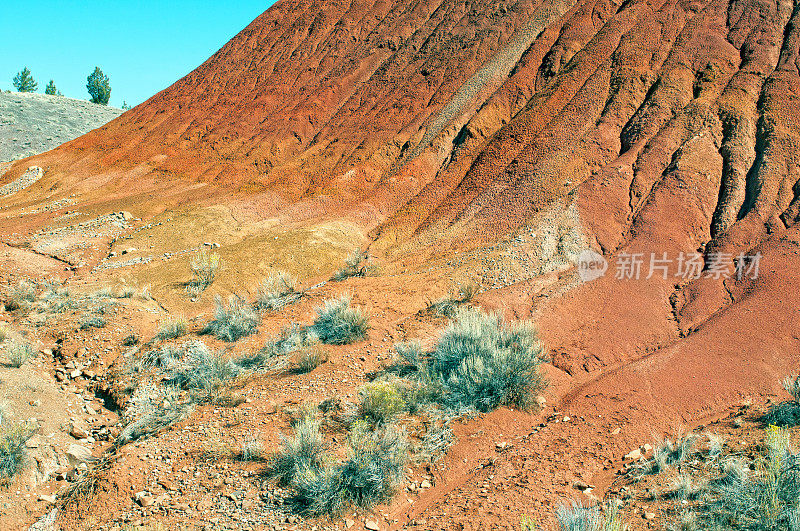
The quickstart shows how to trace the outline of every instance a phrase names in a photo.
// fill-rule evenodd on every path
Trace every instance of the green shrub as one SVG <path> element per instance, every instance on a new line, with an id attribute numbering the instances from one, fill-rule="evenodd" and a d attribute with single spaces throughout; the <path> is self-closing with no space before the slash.
<path id="1" fill-rule="evenodd" d="M 30 344 L 21 342 L 13 341 L 7 346 L 9 361 L 11 366 L 17 368 L 21 367 L 27 360 L 34 356 L 34 351 Z"/>
<path id="2" fill-rule="evenodd" d="M 298 351 L 309 350 L 310 355 L 320 342 L 318 336 L 307 328 L 293 322 L 291 325 L 283 330 L 278 338 L 268 341 L 261 349 L 241 357 L 236 362 L 239 367 L 250 370 L 280 370 L 286 368 L 291 362 L 287 355 Z M 307 361 L 311 362 L 314 357 L 310 357 Z"/>
<path id="3" fill-rule="evenodd" d="M 405 432 L 392 425 L 371 432 L 365 424 L 357 422 L 351 430 L 349 440 L 349 458 L 339 466 L 339 484 L 346 494 L 345 499 L 356 506 L 365 508 L 390 499 L 403 479 L 403 470 L 408 458 L 408 447 Z"/>
<path id="4" fill-rule="evenodd" d="M 51 79 L 46 87 L 45 92 L 45 94 L 50 95 L 57 95 L 58 91 L 54 82 L 55 81 Z"/>
<path id="5" fill-rule="evenodd" d="M 444 421 L 434 422 L 429 425 L 423 438 L 416 452 L 416 460 L 434 462 L 447 453 L 448 449 L 455 443 L 455 435 L 448 419 Z"/>
<path id="6" fill-rule="evenodd" d="M 190 259 L 189 264 L 193 277 L 187 285 L 187 291 L 192 295 L 197 295 L 209 287 L 215 280 L 219 269 L 221 265 L 221 260 L 219 254 L 215 253 L 209 253 L 204 249 L 202 249 Z"/>
<path id="7" fill-rule="evenodd" d="M 473 407 L 481 411 L 489 411 L 501 405 L 513 405 L 524 409 L 530 406 L 535 395 L 545 384 L 538 370 L 544 352 L 534 328 L 527 324 L 506 325 L 498 315 L 482 313 L 476 310 L 465 310 L 458 313 L 456 320 L 447 327 L 431 357 L 429 371 L 433 380 L 437 380 L 442 390 L 441 402 L 452 408 Z"/>
<path id="8" fill-rule="evenodd" d="M 296 493 L 296 503 L 301 511 L 312 515 L 335 514 L 352 505 L 362 508 L 369 508 L 376 504 L 390 500 L 403 478 L 403 470 L 407 460 L 407 440 L 404 432 L 393 425 L 371 432 L 365 422 L 356 422 L 350 433 L 347 459 L 337 464 L 326 464 L 323 456 L 314 463 L 306 461 L 295 467 L 291 483 Z"/>
<path id="9" fill-rule="evenodd" d="M 35 432 L 31 427 L 22 424 L 12 425 L 4 423 L 0 429 L 0 484 L 8 484 L 13 478 L 17 472 L 21 470 L 25 462 L 26 452 L 26 443 L 32 437 Z"/>
<path id="10" fill-rule="evenodd" d="M 401 395 L 396 386 L 389 382 L 384 381 L 380 382 L 372 382 L 362 387 L 359 392 L 361 399 L 359 407 L 359 417 L 363 418 L 374 424 L 381 424 L 388 423 L 405 409 L 405 403 Z"/>
<path id="11" fill-rule="evenodd" d="M 264 449 L 260 439 L 258 433 L 248 432 L 245 437 L 241 445 L 238 457 L 240 461 L 257 461 L 262 459 L 264 454 Z"/>
<path id="12" fill-rule="evenodd" d="M 78 301 L 74 300 L 69 290 L 55 285 L 51 285 L 42 293 L 41 300 L 43 310 L 52 313 L 61 313 L 69 309 L 77 308 Z"/>
<path id="13" fill-rule="evenodd" d="M 788 376 L 782 382 L 785 390 L 791 395 L 792 399 L 772 405 L 770 409 L 762 419 L 766 424 L 790 427 L 800 425 L 800 376 Z"/>
<path id="14" fill-rule="evenodd" d="M 297 282 L 295 278 L 283 271 L 279 271 L 269 275 L 266 279 L 264 279 L 259 287 L 255 305 L 259 311 L 278 311 L 302 298 L 302 293 L 297 291 Z"/>
<path id="15" fill-rule="evenodd" d="M 5 303 L 6 309 L 10 311 L 23 310 L 27 310 L 36 299 L 36 291 L 33 283 L 25 281 L 21 281 L 15 286 L 10 294 L 6 299 Z"/>
<path id="16" fill-rule="evenodd" d="M 656 444 L 652 457 L 648 459 L 635 464 L 632 469 L 635 479 L 640 480 L 646 475 L 651 475 L 658 474 L 666 470 L 672 466 L 682 464 L 690 457 L 696 453 L 696 444 L 698 440 L 698 436 L 694 434 L 690 434 L 680 438 L 674 442 L 668 438 L 665 438 Z"/>
<path id="17" fill-rule="evenodd" d="M 155 336 L 156 341 L 164 340 L 175 339 L 186 334 L 188 325 L 185 319 L 181 318 L 169 319 L 162 323 L 158 331 Z"/>
<path id="18" fill-rule="evenodd" d="M 800 454 L 791 452 L 790 443 L 790 433 L 784 428 L 772 426 L 766 430 L 766 455 L 756 463 L 754 474 L 744 468 L 738 470 L 734 467 L 729 475 L 719 482 L 718 492 L 714 500 L 703 505 L 700 510 L 701 521 L 712 528 L 754 531 L 795 530 L 800 522 Z"/>
<path id="19" fill-rule="evenodd" d="M 295 370 L 298 374 L 303 374 L 311 372 L 328 360 L 327 353 L 318 346 L 314 345 L 301 348 L 297 355 Z"/>
<path id="20" fill-rule="evenodd" d="M 243 337 L 249 336 L 255 332 L 260 320 L 258 313 L 243 299 L 234 295 L 228 299 L 228 309 L 224 305 L 219 295 L 215 299 L 214 319 L 205 327 L 205 333 L 209 333 L 221 340 L 228 342 L 234 342 Z"/>
<path id="21" fill-rule="evenodd" d="M 82 316 L 79 321 L 79 326 L 80 330 L 83 330 L 97 328 L 104 328 L 107 324 L 105 319 L 97 315 Z"/>
<path id="22" fill-rule="evenodd" d="M 170 383 L 191 391 L 195 400 L 199 402 L 214 402 L 221 392 L 231 381 L 239 375 L 240 369 L 237 365 L 220 354 L 210 351 L 202 341 L 188 341 L 181 349 L 185 354 L 181 360 L 167 364 Z"/>
<path id="23" fill-rule="evenodd" d="M 348 344 L 365 339 L 369 328 L 369 319 L 366 313 L 360 309 L 351 307 L 351 299 L 349 295 L 343 295 L 336 299 L 327 300 L 321 307 L 317 308 L 317 317 L 311 328 L 323 343 L 332 344 Z"/>
<path id="24" fill-rule="evenodd" d="M 297 475 L 310 470 L 321 470 L 324 464 L 325 456 L 325 447 L 324 440 L 319 431 L 320 423 L 311 416 L 305 416 L 294 426 L 294 436 L 290 438 L 283 438 L 281 449 L 270 458 L 267 473 L 269 477 L 276 478 L 280 484 L 287 486 L 293 484 Z"/>

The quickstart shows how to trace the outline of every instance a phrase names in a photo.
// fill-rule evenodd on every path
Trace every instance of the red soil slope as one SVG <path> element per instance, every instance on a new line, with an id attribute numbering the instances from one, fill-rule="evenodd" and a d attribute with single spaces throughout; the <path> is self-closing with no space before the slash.
<path id="1" fill-rule="evenodd" d="M 189 76 L 106 126 L 49 153 L 17 164 L 4 176 L 2 185 L 34 163 L 46 169 L 41 184 L 69 192 L 104 185 L 132 207 L 155 200 L 131 193 L 158 189 L 165 181 L 210 182 L 221 187 L 202 200 L 224 203 L 233 195 L 248 197 L 253 218 L 279 215 L 296 220 L 341 218 L 355 221 L 373 236 L 370 250 L 401 270 L 432 264 L 466 268 L 485 281 L 494 262 L 512 273 L 488 287 L 508 287 L 484 294 L 482 302 L 521 317 L 537 317 L 557 369 L 574 378 L 558 389 L 568 410 L 622 415 L 645 433 L 666 419 L 691 423 L 744 396 L 775 392 L 780 375 L 797 369 L 795 356 L 800 346 L 800 161 L 799 130 L 800 12 L 789 1 L 721 0 L 455 2 L 323 2 L 287 0 L 270 9 Z M 611 265 L 605 277 L 581 285 L 570 263 L 586 247 L 602 253 Z M 719 260 L 729 274 L 686 279 L 676 268 L 680 256 L 699 252 L 702 268 Z M 615 279 L 615 263 L 633 252 L 644 258 L 640 279 Z M 762 254 L 758 274 L 734 275 L 736 256 Z M 651 253 L 674 260 L 665 279 L 660 272 L 648 277 Z M 585 436 L 605 437 L 604 427 Z"/>

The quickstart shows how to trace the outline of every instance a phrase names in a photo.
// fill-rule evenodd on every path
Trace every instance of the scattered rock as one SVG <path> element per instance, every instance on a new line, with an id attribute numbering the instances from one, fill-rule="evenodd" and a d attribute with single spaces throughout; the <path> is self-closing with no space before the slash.
<path id="1" fill-rule="evenodd" d="M 56 500 L 55 496 L 52 495 L 40 494 L 39 493 L 38 498 L 39 501 L 43 501 L 49 504 L 54 504 Z"/>
<path id="2" fill-rule="evenodd" d="M 77 421 L 69 422 L 68 430 L 69 434 L 76 439 L 85 439 L 89 436 L 88 427 L 82 423 Z"/>
<path id="3" fill-rule="evenodd" d="M 653 520 L 656 518 L 656 514 L 652 512 L 644 512 L 643 516 L 645 520 Z"/>
<path id="4" fill-rule="evenodd" d="M 379 525 L 376 521 L 372 520 L 366 520 L 365 525 L 365 529 L 372 531 L 380 531 L 380 529 Z"/>
<path id="5" fill-rule="evenodd" d="M 433 486 L 429 480 L 425 479 L 420 483 L 420 488 L 423 489 L 429 489 Z"/>
<path id="6" fill-rule="evenodd" d="M 66 454 L 71 466 L 75 467 L 82 463 L 85 464 L 95 461 L 95 459 L 92 455 L 91 450 L 83 446 L 77 444 L 73 444 L 69 446 Z"/>
<path id="7" fill-rule="evenodd" d="M 136 494 L 134 498 L 137 504 L 138 504 L 142 507 L 147 507 L 153 504 L 155 500 L 153 496 L 149 492 L 145 491 L 141 491 Z"/>
<path id="8" fill-rule="evenodd" d="M 626 460 L 638 460 L 642 458 L 642 454 L 641 450 L 637 448 L 633 450 L 624 456 L 625 461 Z"/>

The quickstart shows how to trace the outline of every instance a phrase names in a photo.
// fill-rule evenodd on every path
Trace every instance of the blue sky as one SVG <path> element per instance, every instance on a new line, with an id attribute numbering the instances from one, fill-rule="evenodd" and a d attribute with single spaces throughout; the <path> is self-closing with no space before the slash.
<path id="1" fill-rule="evenodd" d="M 19 2 L 3 2 L 0 19 L 0 90 L 13 90 L 12 79 L 25 65 L 31 70 L 41 94 L 51 78 L 65 96 L 81 99 L 90 99 L 86 90 L 86 77 L 98 66 L 109 76 L 112 89 L 110 105 L 121 107 L 124 100 L 135 106 L 170 85 L 196 68 L 272 4 L 274 0 L 237 0 L 233 2 L 198 0 L 161 0 L 88 2 L 84 0 L 56 0 L 48 1 L 27 0 Z"/>

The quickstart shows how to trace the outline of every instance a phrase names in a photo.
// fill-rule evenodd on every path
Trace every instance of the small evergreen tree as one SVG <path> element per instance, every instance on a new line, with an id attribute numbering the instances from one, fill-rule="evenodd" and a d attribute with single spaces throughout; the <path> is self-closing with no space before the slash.
<path id="1" fill-rule="evenodd" d="M 17 90 L 19 92 L 35 92 L 38 87 L 38 83 L 33 78 L 30 71 L 26 66 L 13 78 L 13 85 Z"/>
<path id="2" fill-rule="evenodd" d="M 127 101 L 123 101 L 123 104 L 121 108 L 126 111 L 131 109 L 132 108 L 128 103 L 127 105 Z"/>
<path id="3" fill-rule="evenodd" d="M 99 67 L 96 67 L 93 73 L 87 77 L 87 89 L 91 97 L 91 102 L 104 105 L 108 105 L 109 99 L 110 99 L 111 89 L 108 76 L 104 75 L 102 71 Z"/>
<path id="4" fill-rule="evenodd" d="M 50 95 L 57 95 L 58 93 L 54 80 L 51 79 L 45 89 L 45 94 Z"/>

